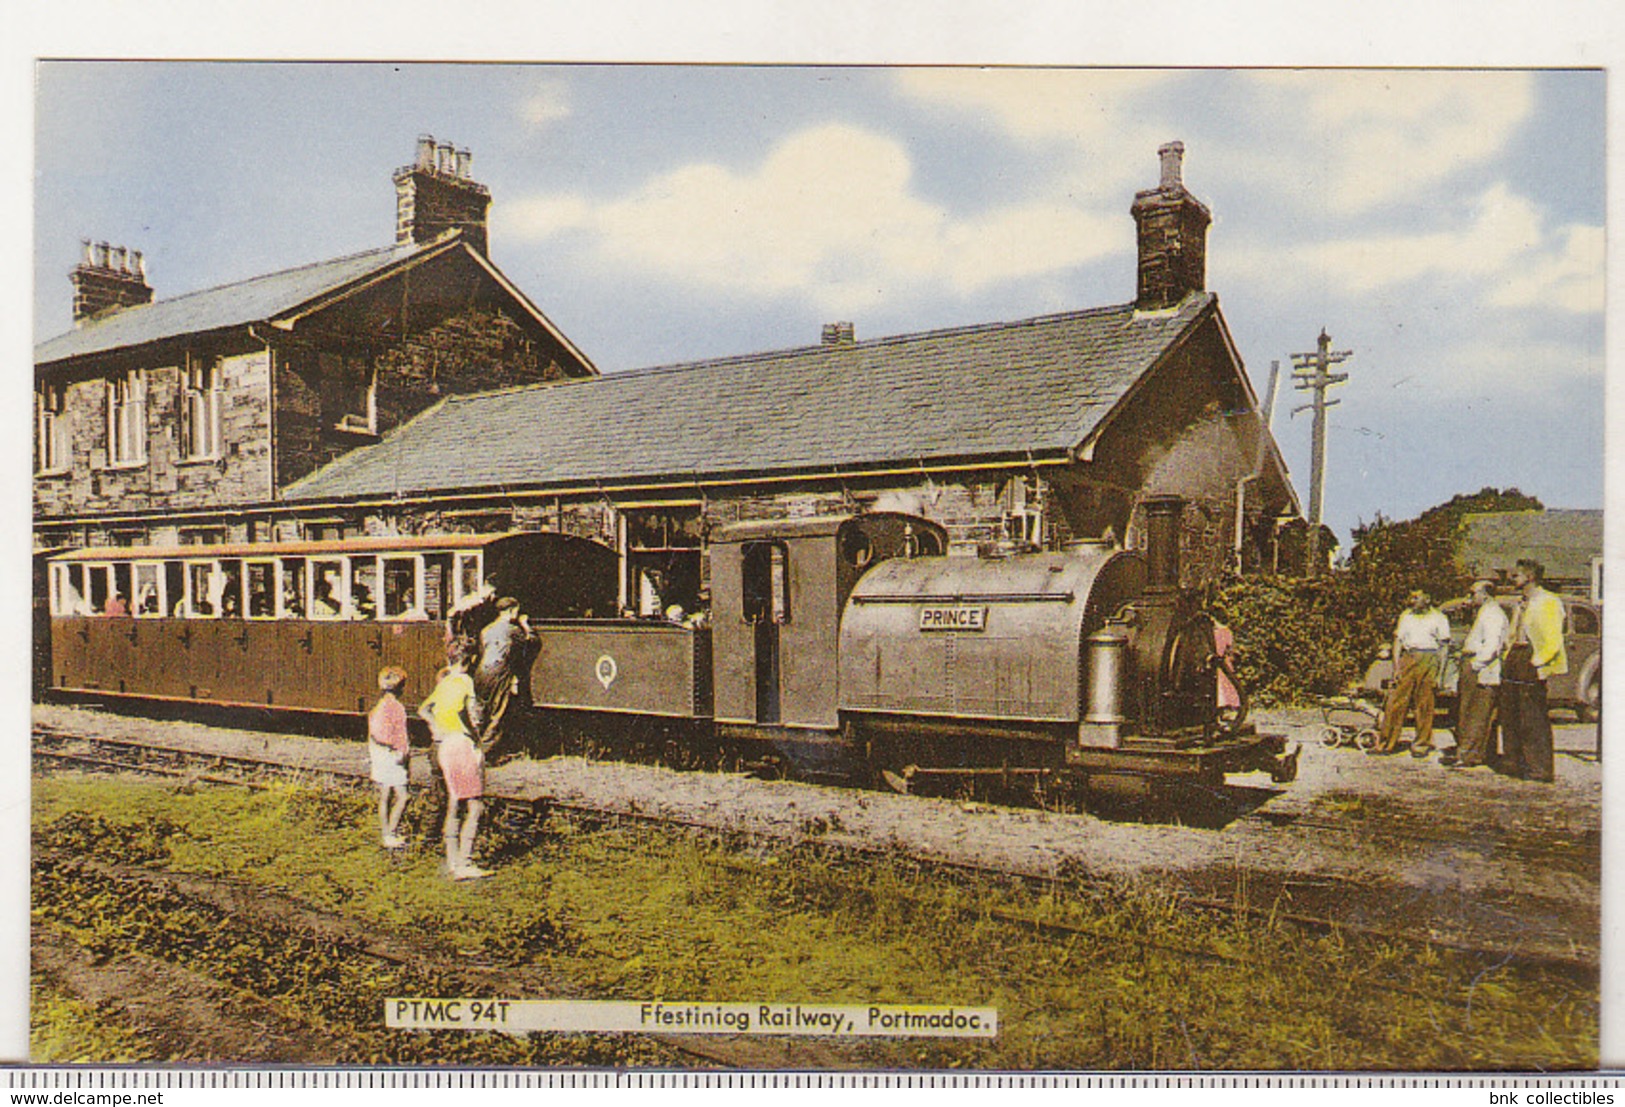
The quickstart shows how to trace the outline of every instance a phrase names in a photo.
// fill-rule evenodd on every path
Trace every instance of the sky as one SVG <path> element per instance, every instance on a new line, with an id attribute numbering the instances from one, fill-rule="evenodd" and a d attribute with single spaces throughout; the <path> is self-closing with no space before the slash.
<path id="1" fill-rule="evenodd" d="M 1184 142 L 1186 186 L 1213 211 L 1206 275 L 1260 396 L 1276 360 L 1283 366 L 1273 427 L 1307 508 L 1311 422 L 1290 382 L 1291 354 L 1313 350 L 1322 327 L 1350 357 L 1330 415 L 1325 518 L 1345 540 L 1356 523 L 1411 516 L 1460 492 L 1516 486 L 1554 508 L 1603 506 L 1604 75 L 1601 70 L 1347 70 L 80 62 L 41 62 L 36 81 L 34 323 L 38 340 L 71 327 L 69 273 L 85 237 L 141 250 L 160 298 L 390 243 L 394 227 L 393 169 L 410 161 L 420 132 L 473 151 L 473 176 L 492 189 L 491 258 L 605 372 L 816 343 L 822 323 L 850 319 L 860 339 L 1128 302 L 1135 292 L 1133 192 L 1157 184 L 1159 145 Z"/>

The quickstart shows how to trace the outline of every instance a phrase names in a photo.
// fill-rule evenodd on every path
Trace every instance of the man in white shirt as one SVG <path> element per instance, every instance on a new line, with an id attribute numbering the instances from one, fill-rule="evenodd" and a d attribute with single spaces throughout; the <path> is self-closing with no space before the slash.
<path id="1" fill-rule="evenodd" d="M 1431 753 L 1435 691 L 1450 638 L 1448 621 L 1442 612 L 1433 606 L 1427 593 L 1417 590 L 1409 594 L 1406 610 L 1401 613 L 1396 627 L 1393 654 L 1396 674 L 1386 701 L 1380 731 L 1380 739 L 1373 752 L 1379 754 L 1397 753 L 1399 735 L 1408 712 L 1414 708 L 1416 723 L 1416 738 L 1411 747 L 1412 757 L 1422 758 Z"/>
<path id="2" fill-rule="evenodd" d="M 1441 761 L 1461 769 L 1486 767 L 1487 757 L 1495 753 L 1492 741 L 1494 711 L 1498 688 L 1501 682 L 1501 656 L 1506 648 L 1510 626 L 1508 616 L 1493 594 L 1491 581 L 1479 580 L 1472 585 L 1470 596 L 1478 611 L 1464 644 L 1458 687 L 1456 750 L 1442 756 Z"/>

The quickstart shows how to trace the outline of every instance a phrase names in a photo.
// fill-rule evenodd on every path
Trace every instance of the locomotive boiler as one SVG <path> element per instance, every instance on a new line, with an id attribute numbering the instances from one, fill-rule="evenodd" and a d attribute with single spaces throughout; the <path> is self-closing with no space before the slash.
<path id="1" fill-rule="evenodd" d="M 840 708 L 848 734 L 860 741 L 894 788 L 934 775 L 1063 773 L 1098 789 L 1143 794 L 1157 781 L 1215 784 L 1227 772 L 1266 770 L 1279 782 L 1296 774 L 1296 753 L 1281 737 L 1261 735 L 1245 721 L 1245 703 L 1220 708 L 1220 675 L 1240 689 L 1216 644 L 1216 622 L 1197 604 L 1197 593 L 1179 588 L 1179 497 L 1158 497 L 1145 502 L 1147 540 L 1145 554 L 1084 542 L 1068 550 L 995 558 L 940 557 L 890 560 L 862 577 L 849 599 L 839 638 Z"/>

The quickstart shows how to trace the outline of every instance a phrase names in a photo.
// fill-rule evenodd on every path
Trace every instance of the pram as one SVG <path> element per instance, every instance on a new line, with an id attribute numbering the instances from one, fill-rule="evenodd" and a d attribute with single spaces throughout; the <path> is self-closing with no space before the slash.
<path id="1" fill-rule="evenodd" d="M 1378 742 L 1381 717 L 1381 706 L 1355 696 L 1346 695 L 1322 698 L 1318 701 L 1324 721 L 1317 726 L 1317 735 L 1322 746 L 1329 748 L 1352 747 L 1364 751 L 1372 749 Z"/>

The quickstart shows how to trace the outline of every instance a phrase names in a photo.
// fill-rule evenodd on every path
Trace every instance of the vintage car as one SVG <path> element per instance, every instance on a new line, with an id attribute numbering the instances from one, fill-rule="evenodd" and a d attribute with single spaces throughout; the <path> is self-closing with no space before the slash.
<path id="1" fill-rule="evenodd" d="M 1564 634 L 1569 671 L 1548 681 L 1548 706 L 1573 711 L 1581 723 L 1595 720 L 1600 712 L 1602 691 L 1601 652 L 1601 606 L 1585 598 L 1561 595 L 1565 616 Z M 1474 617 L 1474 607 L 1468 599 L 1456 599 L 1441 606 L 1451 625 L 1452 643 L 1439 686 L 1436 701 L 1437 709 L 1453 720 L 1461 649 Z M 1383 645 L 1364 675 L 1360 690 L 1363 695 L 1380 698 L 1392 683 L 1393 665 L 1390 643 Z M 1505 595 L 1497 598 L 1511 617 L 1517 598 Z"/>

